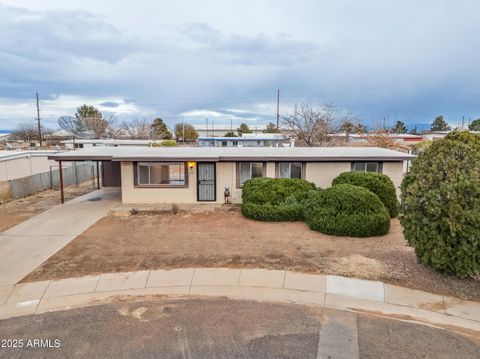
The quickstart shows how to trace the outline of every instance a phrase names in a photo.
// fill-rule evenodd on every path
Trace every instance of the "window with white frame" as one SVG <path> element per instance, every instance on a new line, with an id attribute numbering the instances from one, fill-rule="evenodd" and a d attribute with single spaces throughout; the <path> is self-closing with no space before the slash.
<path id="1" fill-rule="evenodd" d="M 377 173 L 381 172 L 381 166 L 379 162 L 353 162 L 352 167 L 352 171 L 365 172 L 377 172 Z"/>
<path id="2" fill-rule="evenodd" d="M 277 177 L 280 178 L 302 178 L 302 163 L 300 162 L 279 162 L 277 165 Z"/>
<path id="3" fill-rule="evenodd" d="M 139 162 L 137 165 L 137 185 L 156 186 L 186 186 L 185 173 L 185 164 L 182 162 Z"/>
<path id="4" fill-rule="evenodd" d="M 244 182 L 250 179 L 258 177 L 262 177 L 264 174 L 263 175 L 264 164 L 261 162 L 239 162 L 238 165 L 239 187 L 243 186 Z"/>

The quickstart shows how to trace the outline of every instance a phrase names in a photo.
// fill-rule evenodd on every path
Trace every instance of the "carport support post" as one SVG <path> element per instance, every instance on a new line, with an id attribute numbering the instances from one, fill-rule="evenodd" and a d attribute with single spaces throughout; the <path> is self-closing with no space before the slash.
<path id="1" fill-rule="evenodd" d="M 99 165 L 99 161 L 96 161 L 97 175 L 97 189 L 100 189 L 100 180 Z"/>
<path id="2" fill-rule="evenodd" d="M 59 161 L 59 180 L 60 184 L 61 200 L 61 204 L 64 204 L 64 191 L 63 176 L 62 161 Z"/>

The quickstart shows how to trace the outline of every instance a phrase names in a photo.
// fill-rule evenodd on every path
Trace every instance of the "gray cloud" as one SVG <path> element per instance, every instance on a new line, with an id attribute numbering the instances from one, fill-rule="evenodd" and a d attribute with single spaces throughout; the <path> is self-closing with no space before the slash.
<path id="1" fill-rule="evenodd" d="M 294 5 L 290 2 L 241 0 L 230 2 L 212 1 L 203 3 L 181 0 L 169 4 L 151 3 L 134 7 L 110 0 L 84 2 L 89 11 L 75 9 L 75 3 L 47 0 L 40 3 L 34 2 L 27 8 L 0 6 L 0 128 L 4 127 L 5 119 L 26 118 L 29 112 L 34 116 L 33 98 L 37 90 L 46 101 L 43 117 L 53 120 L 59 114 L 67 114 L 83 103 L 117 103 L 122 105 L 109 108 L 120 117 L 145 116 L 160 116 L 172 124 L 182 118 L 182 113 L 195 110 L 208 110 L 239 118 L 259 118 L 266 123 L 275 117 L 276 88 L 281 88 L 281 110 L 286 111 L 295 102 L 306 98 L 340 104 L 368 123 L 375 123 L 387 116 L 393 120 L 397 118 L 410 122 L 428 122 L 441 113 L 454 124 L 463 116 L 479 118 L 480 78 L 480 47 L 476 46 L 480 25 L 475 16 L 480 12 L 480 2 L 465 0 L 453 2 L 446 0 L 402 1 L 348 0 L 328 1 L 300 0 Z M 59 5 L 70 10 L 58 10 Z"/>
<path id="2" fill-rule="evenodd" d="M 299 41 L 293 39 L 285 33 L 276 33 L 270 36 L 264 33 L 260 33 L 249 36 L 235 34 L 233 35 L 226 35 L 219 31 L 204 23 L 194 23 L 186 26 L 183 31 L 183 34 L 208 51 L 221 56 L 226 61 L 242 65 L 270 66 L 280 65 L 287 66 L 308 60 L 310 57 L 314 56 L 316 49 L 315 44 L 304 41 Z"/>
<path id="3" fill-rule="evenodd" d="M 75 92 L 89 82 L 96 85 L 103 80 L 101 74 L 92 75 L 91 67 L 95 67 L 99 70 L 119 63 L 132 54 L 141 50 L 140 40 L 124 34 L 114 26 L 87 11 L 54 11 L 38 12 L 15 7 L 0 5 L 0 63 L 1 61 L 0 74 L 2 81 L 0 88 L 0 97 L 18 97 L 31 96 L 32 90 L 39 89 L 48 90 L 49 94 Z"/>
<path id="4" fill-rule="evenodd" d="M 107 101 L 99 103 L 100 106 L 112 108 L 116 108 L 120 106 L 120 103 L 113 101 Z"/>

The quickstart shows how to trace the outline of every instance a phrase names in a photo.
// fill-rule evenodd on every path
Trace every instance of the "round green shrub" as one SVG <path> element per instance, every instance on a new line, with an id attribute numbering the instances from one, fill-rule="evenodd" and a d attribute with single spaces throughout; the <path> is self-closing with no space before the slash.
<path id="1" fill-rule="evenodd" d="M 299 202 L 304 198 L 307 192 L 315 188 L 314 184 L 302 179 L 276 178 L 259 177 L 246 181 L 243 186 L 242 193 L 242 202 L 250 202 L 258 204 L 271 204 L 275 205 L 282 204 L 286 201 L 288 197 L 294 198 Z"/>
<path id="2" fill-rule="evenodd" d="M 321 191 L 312 191 L 308 193 L 308 198 L 303 201 L 304 209 L 304 219 L 311 229 L 327 234 L 342 236 L 349 236 L 360 237 L 377 236 L 387 234 L 389 229 L 390 219 L 388 212 L 383 204 L 377 196 L 366 188 L 355 186 L 348 184 L 340 184 Z"/>
<path id="3" fill-rule="evenodd" d="M 388 211 L 391 218 L 397 217 L 399 213 L 399 202 L 397 198 L 395 187 L 393 183 L 389 177 L 383 174 L 370 172 L 344 172 L 335 178 L 332 183 L 333 186 L 340 184 L 350 184 L 366 188 L 377 195 Z"/>
<path id="4" fill-rule="evenodd" d="M 299 204 L 283 204 L 279 205 L 265 204 L 246 203 L 242 203 L 242 213 L 245 217 L 257 220 L 264 221 L 295 221 L 303 219 L 303 207 Z"/>
<path id="5" fill-rule="evenodd" d="M 258 220 L 269 221 L 294 221 L 303 219 L 303 212 L 302 201 L 310 190 L 315 189 L 315 185 L 301 179 L 256 178 L 245 182 L 243 186 L 242 197 L 242 213 L 245 217 Z"/>
<path id="6" fill-rule="evenodd" d="M 405 238 L 409 245 L 413 247 L 419 260 L 423 263 L 440 271 L 461 276 L 476 275 L 480 274 L 480 137 L 466 132 L 453 131 L 443 139 L 434 141 L 430 146 L 420 153 L 413 162 L 409 172 L 404 178 L 401 188 L 402 208 L 403 215 L 401 219 Z"/>

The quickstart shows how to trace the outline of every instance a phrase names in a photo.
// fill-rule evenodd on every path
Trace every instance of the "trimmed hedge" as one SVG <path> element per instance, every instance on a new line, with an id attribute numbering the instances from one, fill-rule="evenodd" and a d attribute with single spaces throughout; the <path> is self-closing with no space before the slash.
<path id="1" fill-rule="evenodd" d="M 311 229 L 327 234 L 342 236 L 364 237 L 385 235 L 389 231 L 390 217 L 388 211 L 378 197 L 366 188 L 355 186 L 348 184 L 339 184 L 327 189 L 318 191 L 312 191 L 308 193 L 308 197 L 303 201 L 305 221 Z"/>
<path id="2" fill-rule="evenodd" d="M 443 139 L 435 141 L 417 156 L 402 183 L 402 223 L 406 241 L 414 248 L 419 261 L 437 270 L 462 277 L 469 276 L 478 276 L 480 272 L 480 136 L 465 132 L 453 131 Z"/>
<path id="3" fill-rule="evenodd" d="M 389 177 L 383 174 L 370 172 L 343 172 L 333 180 L 332 185 L 333 186 L 340 184 L 349 184 L 366 188 L 378 196 L 388 211 L 391 218 L 397 217 L 399 213 L 399 202 L 397 198 L 394 184 Z"/>
<path id="4" fill-rule="evenodd" d="M 309 191 L 315 189 L 314 184 L 301 179 L 256 178 L 246 181 L 243 186 L 242 199 L 242 213 L 245 217 L 257 220 L 268 221 L 295 221 L 303 219 L 303 211 L 302 202 Z"/>

